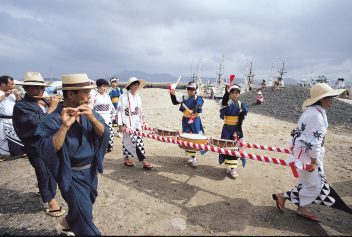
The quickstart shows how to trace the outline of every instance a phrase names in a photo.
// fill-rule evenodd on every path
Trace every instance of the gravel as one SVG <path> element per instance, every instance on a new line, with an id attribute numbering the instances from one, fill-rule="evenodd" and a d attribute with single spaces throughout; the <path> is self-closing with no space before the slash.
<path id="1" fill-rule="evenodd" d="M 265 115 L 289 122 L 297 122 L 302 112 L 302 105 L 305 99 L 309 98 L 309 89 L 303 87 L 290 85 L 274 91 L 272 87 L 266 88 L 262 90 L 264 98 L 264 103 L 260 105 L 255 105 L 254 103 L 257 91 L 251 91 L 241 94 L 240 99 L 241 101 L 245 102 L 248 108 L 249 112 Z M 328 121 L 330 126 L 352 130 L 352 104 L 336 99 L 334 99 L 332 107 L 327 110 Z"/>

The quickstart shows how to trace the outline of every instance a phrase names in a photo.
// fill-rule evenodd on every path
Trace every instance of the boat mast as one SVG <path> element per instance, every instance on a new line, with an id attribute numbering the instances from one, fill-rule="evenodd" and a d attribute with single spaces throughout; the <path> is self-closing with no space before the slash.
<path id="1" fill-rule="evenodd" d="M 224 56 L 223 56 L 219 66 L 219 72 L 216 74 L 218 75 L 217 84 L 220 85 L 222 80 L 223 80 L 223 70 L 224 70 L 223 66 Z"/>
<path id="2" fill-rule="evenodd" d="M 252 63 L 251 61 L 250 66 L 249 74 L 247 74 L 247 85 L 246 85 L 248 90 L 251 90 L 252 88 L 254 78 L 254 74 L 252 72 Z"/>
<path id="3" fill-rule="evenodd" d="M 283 65 L 282 68 L 278 71 L 279 73 L 279 78 L 283 79 L 283 74 L 287 73 L 287 71 L 285 71 L 285 65 L 283 61 Z"/>

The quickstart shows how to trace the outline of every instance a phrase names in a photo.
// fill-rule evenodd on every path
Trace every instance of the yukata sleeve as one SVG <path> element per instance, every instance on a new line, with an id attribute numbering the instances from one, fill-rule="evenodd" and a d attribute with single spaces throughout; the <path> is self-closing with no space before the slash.
<path id="1" fill-rule="evenodd" d="M 225 107 L 224 107 L 220 109 L 220 117 L 223 121 L 224 119 L 224 117 L 229 106 Z"/>
<path id="2" fill-rule="evenodd" d="M 32 107 L 21 105 L 15 105 L 13 113 L 13 122 L 14 128 L 17 134 L 19 135 L 20 139 L 24 139 L 25 138 L 34 136 L 35 129 L 37 128 L 40 122 L 40 118 L 38 112 L 31 108 Z"/>
<path id="3" fill-rule="evenodd" d="M 196 100 L 196 105 L 193 109 L 193 113 L 201 113 L 202 111 L 202 107 L 204 103 L 204 101 L 202 97 L 198 96 Z"/>
<path id="4" fill-rule="evenodd" d="M 71 167 L 69 160 L 65 159 L 60 159 L 60 155 L 64 155 L 64 154 L 67 149 L 65 143 L 58 152 L 56 152 L 52 139 L 53 136 L 57 131 L 60 128 L 61 124 L 58 119 L 53 116 L 48 116 L 40 123 L 36 130 L 35 135 L 39 137 L 38 147 L 38 151 L 39 155 L 44 161 L 51 172 L 58 181 L 59 176 L 64 176 L 62 173 L 68 172 L 63 167 Z M 62 167 L 60 173 L 60 166 Z"/>
<path id="5" fill-rule="evenodd" d="M 229 93 L 226 89 L 225 92 L 223 96 L 221 104 L 223 105 L 221 106 L 228 106 L 229 105 L 228 101 L 229 103 Z"/>
<path id="6" fill-rule="evenodd" d="M 171 100 L 173 105 L 177 105 L 180 104 L 181 101 L 178 100 L 176 96 L 177 95 L 170 94 Z"/>
<path id="7" fill-rule="evenodd" d="M 110 131 L 108 125 L 107 126 L 102 116 L 101 117 L 98 113 L 94 112 L 94 115 L 98 120 L 100 122 L 104 125 L 104 130 L 103 137 L 99 137 L 95 132 L 94 138 L 95 142 L 95 154 L 97 162 L 97 169 L 101 174 L 103 171 L 103 160 L 109 143 L 110 137 Z"/>
<path id="8" fill-rule="evenodd" d="M 326 128 L 324 124 L 324 120 L 322 115 L 318 112 L 313 111 L 315 112 L 311 112 L 310 116 L 307 116 L 307 117 L 302 123 L 305 128 L 303 132 L 305 135 L 305 141 L 303 142 L 306 146 L 306 150 L 307 149 L 310 156 L 310 157 L 315 159 L 320 158 L 324 155 L 324 150 L 323 140 L 326 134 Z"/>
<path id="9" fill-rule="evenodd" d="M 248 109 L 245 102 L 242 102 L 241 106 L 242 108 L 242 110 L 245 116 L 246 115 L 248 114 Z"/>
<path id="10" fill-rule="evenodd" d="M 118 103 L 117 109 L 118 125 L 121 126 L 123 125 L 123 116 L 124 118 L 123 114 L 124 110 L 123 103 L 123 97 L 125 96 L 121 96 Z"/>
<path id="11" fill-rule="evenodd" d="M 116 115 L 116 110 L 111 100 L 109 100 L 109 107 L 110 115 L 111 119 L 114 119 Z"/>

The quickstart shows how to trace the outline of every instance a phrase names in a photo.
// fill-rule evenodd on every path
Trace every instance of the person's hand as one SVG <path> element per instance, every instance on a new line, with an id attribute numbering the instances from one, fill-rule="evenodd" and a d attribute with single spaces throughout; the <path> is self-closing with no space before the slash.
<path id="1" fill-rule="evenodd" d="M 228 91 L 228 85 L 226 83 L 225 88 L 225 93 L 229 92 Z"/>
<path id="2" fill-rule="evenodd" d="M 119 131 L 120 133 L 124 133 L 126 130 L 127 126 L 125 125 L 121 126 L 119 126 Z"/>
<path id="3" fill-rule="evenodd" d="M 175 89 L 171 89 L 170 92 L 170 94 L 175 95 L 176 94 L 176 90 Z"/>
<path id="4" fill-rule="evenodd" d="M 49 99 L 50 103 L 50 106 L 52 106 L 52 105 L 56 107 L 57 105 L 60 101 L 60 97 L 57 95 L 52 95 L 52 97 L 51 95 Z"/>
<path id="5" fill-rule="evenodd" d="M 63 108 L 62 113 L 61 111 L 61 115 L 62 125 L 67 128 L 68 128 L 75 122 L 76 118 L 76 117 L 80 115 L 79 109 L 78 108 L 74 108 L 66 107 L 68 108 Z"/>
<path id="6" fill-rule="evenodd" d="M 310 170 L 307 172 L 312 172 L 317 169 L 318 166 L 317 161 L 316 159 L 311 159 Z"/>
<path id="7" fill-rule="evenodd" d="M 20 93 L 19 92 L 17 89 L 13 89 L 11 90 L 12 92 L 16 97 L 19 96 Z"/>
<path id="8" fill-rule="evenodd" d="M 235 131 L 233 134 L 234 141 L 235 139 L 237 142 L 238 136 L 236 132 Z"/>
<path id="9" fill-rule="evenodd" d="M 77 107 L 81 115 L 86 115 L 88 119 L 88 120 L 92 122 L 95 118 L 95 117 L 91 108 L 88 104 L 83 104 L 78 107 Z"/>

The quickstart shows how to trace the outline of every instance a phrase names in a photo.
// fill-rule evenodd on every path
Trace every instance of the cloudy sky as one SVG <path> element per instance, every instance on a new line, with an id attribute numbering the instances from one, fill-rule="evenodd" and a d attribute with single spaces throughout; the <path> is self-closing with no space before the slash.
<path id="1" fill-rule="evenodd" d="M 91 78 L 105 77 L 127 70 L 138 70 L 150 73 L 168 73 L 175 76 L 182 75 L 189 76 L 199 69 L 202 76 L 215 77 L 222 59 L 225 75 L 235 74 L 242 78 L 252 61 L 256 80 L 268 78 L 285 63 L 287 70 L 286 77 L 298 79 L 314 77 L 325 75 L 334 82 L 340 76 L 352 82 L 352 1 L 347 0 L 188 0 L 51 0 L 0 0 L 0 74 L 7 74 L 21 80 L 26 71 L 38 71 L 47 77 L 54 76 L 59 78 L 62 74 L 86 72 Z"/>

